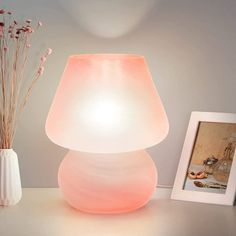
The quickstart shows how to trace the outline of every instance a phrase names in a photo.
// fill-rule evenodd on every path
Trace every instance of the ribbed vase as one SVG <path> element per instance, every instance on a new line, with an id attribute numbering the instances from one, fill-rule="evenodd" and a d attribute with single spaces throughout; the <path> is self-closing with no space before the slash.
<path id="1" fill-rule="evenodd" d="M 0 149 L 0 205 L 4 206 L 8 206 L 17 204 L 20 200 L 22 196 L 21 182 L 19 168 L 18 159 L 17 155 L 14 151 L 13 149 Z"/>

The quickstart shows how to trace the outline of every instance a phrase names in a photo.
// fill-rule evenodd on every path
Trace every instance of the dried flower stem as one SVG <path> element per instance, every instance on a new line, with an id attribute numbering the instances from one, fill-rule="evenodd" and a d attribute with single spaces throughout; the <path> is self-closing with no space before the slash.
<path id="1" fill-rule="evenodd" d="M 19 26 L 17 21 L 12 20 L 12 13 L 4 10 L 0 8 L 0 149 L 12 148 L 14 138 L 17 124 L 20 115 L 24 109 L 31 94 L 34 86 L 43 73 L 47 56 L 51 54 L 52 50 L 48 49 L 44 55 L 40 59 L 39 65 L 32 80 L 27 83 L 25 76 L 25 71 L 29 56 L 29 51 L 31 47 L 30 39 L 34 31 L 31 20 L 27 19 L 22 26 Z M 36 30 L 43 25 L 39 21 L 35 28 Z M 26 87 L 22 86 L 26 83 Z"/>

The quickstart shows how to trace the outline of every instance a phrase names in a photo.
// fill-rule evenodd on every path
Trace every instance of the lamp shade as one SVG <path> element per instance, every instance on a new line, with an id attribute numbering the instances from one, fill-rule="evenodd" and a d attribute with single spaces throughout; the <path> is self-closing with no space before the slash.
<path id="1" fill-rule="evenodd" d="M 126 152 L 144 149 L 160 142 L 164 139 L 168 132 L 168 120 L 163 106 L 159 96 L 156 90 L 146 63 L 144 57 L 135 55 L 107 54 L 95 54 L 91 55 L 82 55 L 70 56 L 48 115 L 46 123 L 46 132 L 48 136 L 54 143 L 72 150 L 94 153 L 111 153 Z"/>

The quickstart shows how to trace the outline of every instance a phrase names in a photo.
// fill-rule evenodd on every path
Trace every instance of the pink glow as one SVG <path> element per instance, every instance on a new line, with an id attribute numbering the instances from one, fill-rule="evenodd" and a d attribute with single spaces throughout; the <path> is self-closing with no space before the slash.
<path id="1" fill-rule="evenodd" d="M 139 151 L 127 153 L 113 154 L 92 154 L 73 151 L 69 151 L 61 164 L 58 175 L 59 185 L 68 203 L 75 208 L 86 212 L 108 214 L 132 211 L 145 205 L 151 196 L 155 189 L 157 181 L 157 174 L 155 166 L 152 160 L 145 151 Z"/>
<path id="2" fill-rule="evenodd" d="M 157 181 L 157 173 L 153 161 L 143 149 L 154 145 L 162 141 L 168 133 L 168 122 L 166 114 L 147 67 L 144 57 L 133 55 L 100 54 L 98 55 L 85 55 L 71 56 L 68 61 L 49 113 L 46 124 L 46 132 L 49 138 L 58 145 L 71 149 L 60 165 L 58 177 L 59 185 L 68 203 L 77 209 L 88 212 L 97 213 L 118 213 L 134 210 L 146 204 L 155 189 Z"/>
<path id="3" fill-rule="evenodd" d="M 168 132 L 168 122 L 166 114 L 159 96 L 156 90 L 146 63 L 144 57 L 133 55 L 100 54 L 96 55 L 85 55 L 71 56 L 69 59 L 57 91 L 46 122 L 46 132 L 48 136 L 54 143 L 72 150 L 95 153 L 113 153 L 133 151 L 147 148 L 160 142 L 164 139 Z"/>

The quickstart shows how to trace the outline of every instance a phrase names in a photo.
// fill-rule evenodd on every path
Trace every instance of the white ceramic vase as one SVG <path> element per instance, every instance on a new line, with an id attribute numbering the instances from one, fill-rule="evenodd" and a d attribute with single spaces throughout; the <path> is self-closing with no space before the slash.
<path id="1" fill-rule="evenodd" d="M 4 206 L 8 206 L 17 204 L 20 200 L 22 196 L 21 182 L 19 168 L 18 159 L 17 155 L 14 151 L 13 149 L 0 149 L 0 205 Z"/>

